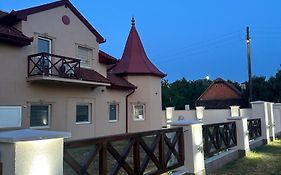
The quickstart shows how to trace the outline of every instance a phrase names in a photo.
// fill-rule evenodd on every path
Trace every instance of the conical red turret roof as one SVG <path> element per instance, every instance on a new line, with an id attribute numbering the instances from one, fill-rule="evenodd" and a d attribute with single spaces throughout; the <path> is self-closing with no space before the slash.
<path id="1" fill-rule="evenodd" d="M 113 73 L 121 75 L 151 75 L 158 76 L 162 78 L 166 76 L 166 74 L 165 74 L 159 70 L 157 68 L 149 59 L 146 54 L 139 36 L 135 26 L 135 21 L 133 17 L 132 20 L 132 24 L 125 48 L 121 59 L 111 71 Z"/>

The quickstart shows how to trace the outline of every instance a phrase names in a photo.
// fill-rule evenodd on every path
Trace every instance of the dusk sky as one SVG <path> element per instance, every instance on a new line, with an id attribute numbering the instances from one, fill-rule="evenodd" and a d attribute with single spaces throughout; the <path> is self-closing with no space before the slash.
<path id="1" fill-rule="evenodd" d="M 220 77 L 240 82 L 247 81 L 247 54 L 245 38 L 246 26 L 250 26 L 251 37 L 252 67 L 254 75 L 264 75 L 268 77 L 275 74 L 281 63 L 281 1 L 273 0 L 262 1 L 252 0 L 237 0 L 233 1 L 219 0 L 212 1 L 202 0 L 179 0 L 175 1 L 161 0 L 81 0 L 70 0 L 74 5 L 108 42 L 101 45 L 101 49 L 107 52 L 117 58 L 121 57 L 131 25 L 130 21 L 133 14 L 136 20 L 136 26 L 142 40 L 145 49 L 148 56 L 155 65 L 162 71 L 168 74 L 167 79 L 172 82 L 183 77 L 190 80 L 197 79 L 202 79 L 208 75 L 213 79 Z M 9 12 L 13 9 L 17 10 L 47 3 L 53 1 L 45 0 L 0 0 L 0 9 Z"/>

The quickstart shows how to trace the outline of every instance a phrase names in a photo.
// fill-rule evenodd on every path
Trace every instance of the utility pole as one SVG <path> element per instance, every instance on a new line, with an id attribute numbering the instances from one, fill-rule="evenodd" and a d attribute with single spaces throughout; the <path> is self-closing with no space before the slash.
<path id="1" fill-rule="evenodd" d="M 246 29 L 247 37 L 246 35 L 247 51 L 248 67 L 248 77 L 249 91 L 249 95 L 248 100 L 249 98 L 249 104 L 252 100 L 252 94 L 253 90 L 252 85 L 252 77 L 251 62 L 251 57 L 250 42 L 250 33 L 248 25 Z"/>

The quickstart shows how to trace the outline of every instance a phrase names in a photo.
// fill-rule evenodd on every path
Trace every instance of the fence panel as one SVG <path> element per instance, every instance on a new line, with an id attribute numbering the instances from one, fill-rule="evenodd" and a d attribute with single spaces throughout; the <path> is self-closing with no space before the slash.
<path id="1" fill-rule="evenodd" d="M 261 119 L 259 118 L 257 119 L 249 119 L 247 120 L 249 135 L 249 140 L 255 140 L 257 138 L 262 136 L 261 123 Z"/>
<path id="2" fill-rule="evenodd" d="M 64 147 L 64 174 L 95 174 L 93 175 L 120 174 L 138 175 L 145 174 L 161 174 L 184 165 L 184 141 L 182 128 L 172 128 L 170 129 L 157 130 L 137 133 L 132 133 L 120 135 L 110 136 L 74 141 L 65 142 Z"/>
<path id="3" fill-rule="evenodd" d="M 205 158 L 211 157 L 220 152 L 228 150 L 228 149 L 237 145 L 236 125 L 236 123 L 234 122 L 228 122 L 226 123 L 219 123 L 213 124 L 203 125 L 203 138 L 204 150 Z"/>

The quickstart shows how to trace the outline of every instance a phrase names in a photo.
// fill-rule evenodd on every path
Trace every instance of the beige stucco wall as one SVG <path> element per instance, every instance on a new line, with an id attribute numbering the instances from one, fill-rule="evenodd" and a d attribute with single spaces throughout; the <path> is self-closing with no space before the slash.
<path id="1" fill-rule="evenodd" d="M 134 93 L 129 97 L 128 101 L 129 111 L 128 109 L 129 116 L 128 114 L 129 124 L 129 132 L 133 132 L 149 130 L 154 129 L 161 129 L 162 125 L 162 120 L 161 113 L 162 115 L 161 98 L 161 77 L 142 75 L 144 76 L 127 76 L 126 79 L 138 87 Z M 137 103 L 144 103 L 146 107 L 145 108 L 145 120 L 141 121 L 137 121 L 133 120 L 133 112 L 132 105 Z"/>

